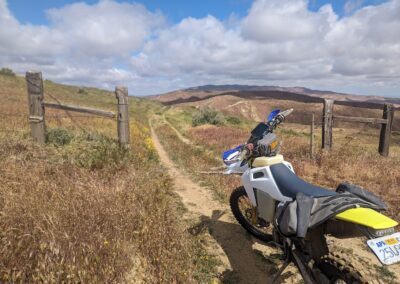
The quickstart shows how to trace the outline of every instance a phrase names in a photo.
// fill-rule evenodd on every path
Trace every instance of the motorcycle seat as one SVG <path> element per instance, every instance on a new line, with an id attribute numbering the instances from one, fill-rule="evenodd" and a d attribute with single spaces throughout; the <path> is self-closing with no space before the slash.
<path id="1" fill-rule="evenodd" d="M 296 198 L 297 193 L 301 192 L 308 196 L 313 197 L 317 197 L 332 196 L 337 194 L 336 192 L 317 186 L 311 184 L 303 180 L 291 171 L 288 167 L 281 163 L 279 164 L 271 165 L 270 169 L 276 183 L 279 189 L 283 195 L 292 198 Z"/>

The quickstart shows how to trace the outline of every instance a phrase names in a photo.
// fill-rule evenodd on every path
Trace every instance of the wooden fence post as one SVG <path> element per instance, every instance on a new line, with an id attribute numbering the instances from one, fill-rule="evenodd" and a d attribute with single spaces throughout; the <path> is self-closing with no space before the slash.
<path id="1" fill-rule="evenodd" d="M 333 109 L 334 101 L 329 99 L 325 99 L 324 102 L 323 114 L 322 135 L 322 148 L 328 150 L 330 150 L 332 146 L 332 137 L 333 117 Z"/>
<path id="2" fill-rule="evenodd" d="M 117 117 L 118 125 L 118 133 L 119 143 L 122 145 L 129 145 L 130 141 L 129 119 L 128 98 L 128 89 L 125 87 L 117 86 L 115 90 L 116 97 L 118 101 L 118 113 Z"/>
<path id="3" fill-rule="evenodd" d="M 310 129 L 310 154 L 311 158 L 314 158 L 315 154 L 314 141 L 314 127 L 315 121 L 314 114 L 312 114 L 311 124 Z"/>
<path id="4" fill-rule="evenodd" d="M 383 116 L 382 118 L 387 120 L 387 123 L 381 125 L 380 139 L 379 142 L 379 153 L 383 156 L 388 156 L 389 152 L 389 147 L 391 138 L 392 126 L 394 115 L 394 109 L 393 104 L 384 104 L 383 111 Z"/>
<path id="5" fill-rule="evenodd" d="M 27 91 L 28 97 L 29 117 L 29 121 L 31 128 L 32 137 L 34 141 L 43 144 L 45 143 L 45 111 L 43 101 L 44 97 L 43 93 L 43 89 L 42 72 L 27 71 L 26 73 Z"/>

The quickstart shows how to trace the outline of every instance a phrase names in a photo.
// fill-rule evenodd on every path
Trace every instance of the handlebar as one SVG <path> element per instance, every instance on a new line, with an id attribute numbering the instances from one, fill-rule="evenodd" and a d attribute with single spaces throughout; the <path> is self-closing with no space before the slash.
<path id="1" fill-rule="evenodd" d="M 293 112 L 293 108 L 285 111 L 281 112 L 272 120 L 268 123 L 269 129 L 270 133 L 271 132 L 281 123 L 285 120 L 287 116 Z"/>

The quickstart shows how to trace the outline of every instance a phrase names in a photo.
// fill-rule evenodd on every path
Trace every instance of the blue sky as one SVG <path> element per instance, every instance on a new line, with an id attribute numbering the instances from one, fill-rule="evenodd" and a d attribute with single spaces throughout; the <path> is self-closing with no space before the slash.
<path id="1" fill-rule="evenodd" d="M 118 84 L 127 85 L 133 94 L 141 95 L 154 94 L 202 84 L 241 84 L 297 86 L 359 94 L 400 97 L 400 0 L 339 0 L 335 1 L 315 0 L 216 0 L 191 1 L 141 0 L 134 1 L 112 0 L 87 0 L 83 1 L 59 0 L 48 1 L 0 0 L 0 67 L 7 66 L 22 74 L 29 69 L 42 70 L 45 77 L 63 83 L 94 86 L 111 89 Z"/>
<path id="2" fill-rule="evenodd" d="M 228 18 L 232 14 L 240 16 L 245 16 L 252 3 L 252 0 L 205 0 L 199 1 L 177 0 L 153 0 L 123 1 L 117 2 L 133 2 L 140 3 L 146 6 L 149 10 L 154 11 L 160 10 L 166 14 L 169 20 L 174 22 L 178 22 L 189 16 L 197 18 L 205 17 L 210 14 L 223 20 Z M 35 0 L 35 5 L 27 4 L 27 0 L 12 0 L 8 2 L 9 9 L 13 12 L 17 19 L 23 23 L 42 24 L 48 24 L 45 12 L 47 9 L 61 7 L 65 5 L 83 1 L 65 0 Z M 341 16 L 345 15 L 345 4 L 349 1 L 343 0 L 330 1 L 324 0 L 313 0 L 308 3 L 309 9 L 315 11 L 325 4 L 331 4 L 335 12 Z M 355 1 L 358 8 L 369 5 L 376 5 L 385 1 L 383 0 L 366 0 L 364 1 Z M 99 0 L 84 0 L 89 4 L 95 4 Z"/>

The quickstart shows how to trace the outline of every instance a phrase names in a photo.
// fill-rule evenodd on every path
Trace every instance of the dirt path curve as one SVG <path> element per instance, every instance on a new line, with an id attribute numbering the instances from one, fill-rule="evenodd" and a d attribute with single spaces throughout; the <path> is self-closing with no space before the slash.
<path id="1" fill-rule="evenodd" d="M 157 149 L 161 162 L 167 169 L 173 180 L 175 189 L 190 212 L 194 213 L 202 221 L 196 229 L 200 231 L 204 228 L 208 227 L 213 239 L 210 248 L 210 253 L 216 255 L 222 262 L 221 272 L 223 281 L 232 281 L 235 283 L 270 283 L 272 276 L 269 272 L 272 266 L 266 263 L 261 256 L 257 254 L 254 250 L 262 251 L 266 246 L 259 244 L 252 238 L 235 222 L 228 206 L 224 205 L 213 199 L 213 195 L 209 190 L 202 187 L 190 180 L 190 178 L 177 168 L 169 157 L 159 140 L 152 126 L 151 129 L 151 135 L 156 149 Z M 272 252 L 275 249 L 269 248 Z"/>
<path id="2" fill-rule="evenodd" d="M 186 144 L 191 145 L 193 144 L 190 140 L 185 137 L 167 120 L 164 114 L 162 116 L 163 120 L 176 134 L 180 141 L 181 141 Z"/>
<path id="3" fill-rule="evenodd" d="M 198 145 L 196 145 L 190 140 L 182 135 L 180 131 L 173 126 L 166 118 L 164 114 L 162 116 L 163 122 L 169 126 L 176 134 L 179 140 L 185 144 L 188 145 L 190 145 L 199 149 L 201 149 L 212 156 L 213 156 L 213 153 L 210 151 Z M 212 158 L 217 161 L 222 163 L 220 159 L 221 158 L 215 157 Z M 216 169 L 221 169 L 221 167 L 217 167 Z"/>

